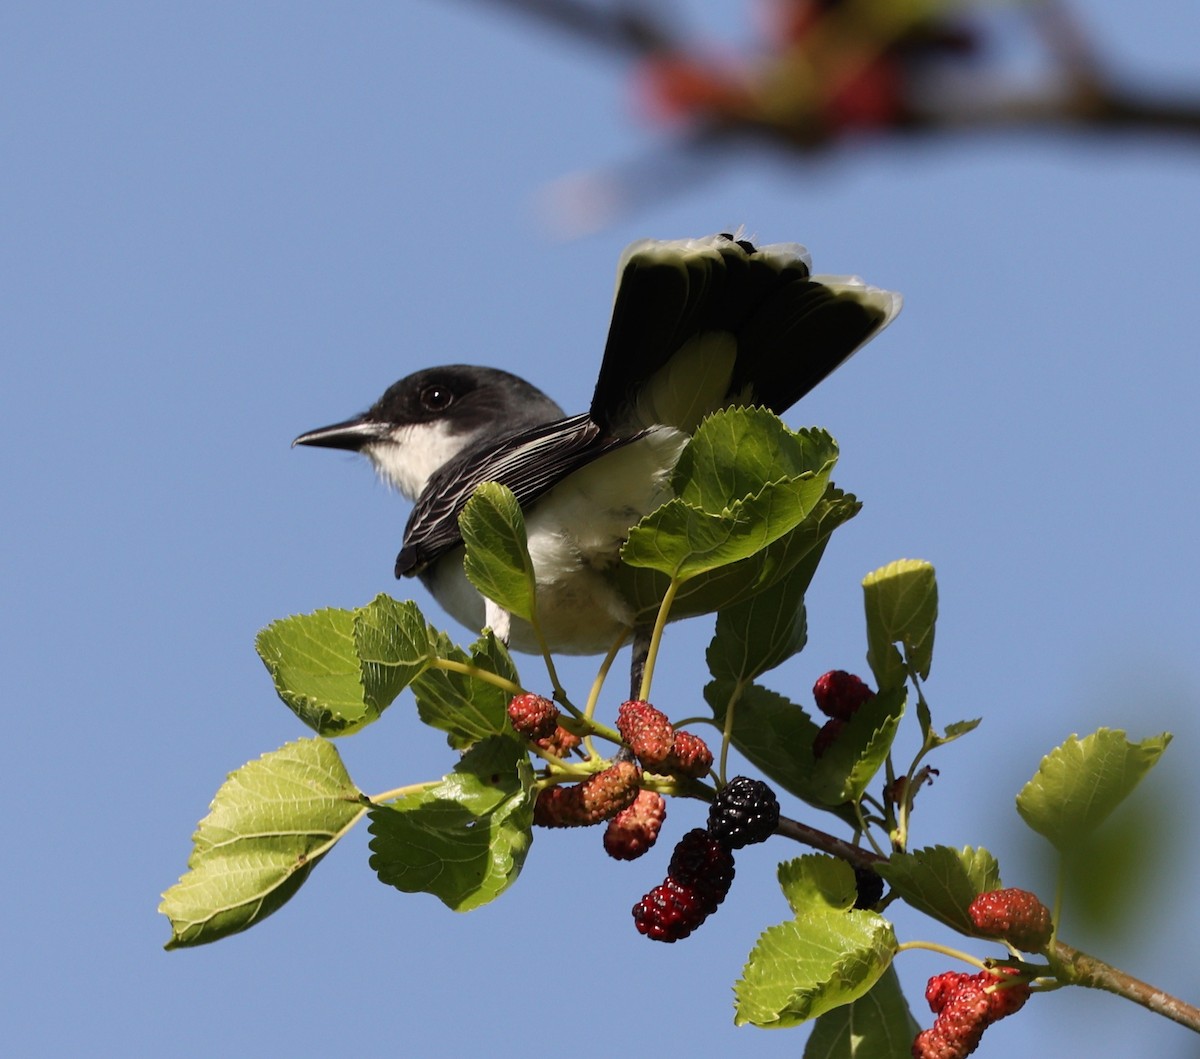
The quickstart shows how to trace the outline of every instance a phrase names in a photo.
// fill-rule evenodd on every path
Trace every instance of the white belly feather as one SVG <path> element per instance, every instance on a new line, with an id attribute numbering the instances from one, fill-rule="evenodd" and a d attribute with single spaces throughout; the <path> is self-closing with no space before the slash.
<path id="1" fill-rule="evenodd" d="M 538 620 L 553 652 L 599 653 L 607 650 L 622 632 L 630 630 L 632 617 L 627 603 L 615 588 L 612 574 L 619 560 L 619 550 L 631 526 L 669 497 L 667 478 L 688 438 L 684 433 L 662 426 L 641 439 L 601 458 L 569 476 L 526 512 L 526 526 L 538 587 Z M 483 599 L 466 578 L 462 568 L 462 549 L 458 549 L 421 575 L 428 589 L 453 618 L 470 628 L 481 628 L 485 619 Z M 509 645 L 516 650 L 535 653 L 540 649 L 528 623 L 512 618 Z"/>

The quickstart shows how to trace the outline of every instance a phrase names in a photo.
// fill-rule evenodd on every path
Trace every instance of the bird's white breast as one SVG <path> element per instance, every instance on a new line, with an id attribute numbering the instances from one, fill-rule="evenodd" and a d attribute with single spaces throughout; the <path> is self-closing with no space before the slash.
<path id="1" fill-rule="evenodd" d="M 621 546 L 633 524 L 670 497 L 667 478 L 688 436 L 669 428 L 658 428 L 645 437 L 597 460 L 564 479 L 526 512 L 526 529 L 538 587 L 538 619 L 551 650 L 564 653 L 602 653 L 633 626 L 630 608 L 615 586 L 614 576 Z M 450 615 L 468 627 L 480 628 L 484 619 L 483 599 L 465 578 L 461 548 L 422 574 L 422 580 Z M 513 617 L 510 629 L 510 647 L 534 653 L 540 650 L 530 625 Z"/>

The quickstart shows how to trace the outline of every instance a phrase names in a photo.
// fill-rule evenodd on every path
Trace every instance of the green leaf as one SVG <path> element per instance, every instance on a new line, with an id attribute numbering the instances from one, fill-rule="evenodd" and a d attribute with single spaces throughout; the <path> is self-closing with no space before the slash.
<path id="1" fill-rule="evenodd" d="M 757 494 L 766 483 L 815 475 L 826 482 L 838 458 L 838 448 L 833 438 L 823 430 L 790 431 L 771 411 L 757 407 L 736 407 L 718 411 L 704 420 L 680 456 L 672 475 L 672 490 L 684 503 L 713 514 L 720 514 L 734 502 Z"/>
<path id="2" fill-rule="evenodd" d="M 1037 772 L 1017 796 L 1017 809 L 1027 824 L 1061 850 L 1068 849 L 1095 830 L 1133 789 L 1157 762 L 1171 740 L 1168 732 L 1134 743 L 1128 741 L 1123 731 L 1102 728 L 1081 740 L 1073 735 L 1044 758 Z"/>
<path id="3" fill-rule="evenodd" d="M 350 734 L 376 720 L 411 678 L 427 664 L 429 652 L 427 627 L 414 602 L 400 603 L 382 595 L 360 610 L 327 609 L 277 620 L 259 632 L 255 647 L 272 677 L 279 697 L 304 723 L 322 735 L 333 737 Z"/>
<path id="4" fill-rule="evenodd" d="M 725 725 L 727 706 L 735 692 L 734 719 L 731 736 L 733 746 L 776 785 L 812 805 L 833 812 L 853 827 L 856 821 L 850 807 L 830 807 L 820 800 L 820 790 L 813 780 L 814 763 L 812 744 L 819 728 L 802 708 L 777 693 L 756 684 L 739 685 L 726 681 L 713 681 L 704 688 L 704 697 L 712 709 L 719 728 Z"/>
<path id="5" fill-rule="evenodd" d="M 506 889 L 519 875 L 530 843 L 534 796 L 533 775 L 525 749 L 515 739 L 499 736 L 484 741 L 468 752 L 442 782 L 423 792 L 371 810 L 371 866 L 381 881 L 405 892 L 428 892 L 456 911 L 468 911 L 491 901 Z"/>
<path id="6" fill-rule="evenodd" d="M 825 1013 L 818 1018 L 803 1053 L 803 1059 L 910 1059 L 913 1040 L 921 1029 L 908 1008 L 894 966 L 889 966 L 869 992 L 851 1003 Z"/>
<path id="7" fill-rule="evenodd" d="M 534 615 L 536 585 L 533 567 L 529 552 L 524 518 L 516 497 L 510 489 L 496 482 L 485 482 L 476 488 L 459 517 L 459 525 L 466 547 L 464 570 L 471 583 L 486 597 L 510 613 L 529 621 Z"/>
<path id="8" fill-rule="evenodd" d="M 257 652 L 270 673 L 280 698 L 306 725 L 325 735 L 347 734 L 378 718 L 378 711 L 364 702 L 354 636 L 354 611 L 324 608 L 308 615 L 298 615 L 276 621 L 260 631 L 256 639 Z"/>
<path id="9" fill-rule="evenodd" d="M 681 582 L 752 557 L 801 524 L 825 494 L 830 473 L 837 459 L 836 442 L 824 431 L 791 432 L 772 413 L 756 408 L 729 408 L 706 418 L 680 455 L 671 478 L 676 497 L 645 517 L 630 533 L 621 555 L 627 565 L 655 570 Z"/>
<path id="10" fill-rule="evenodd" d="M 773 585 L 749 599 L 718 611 L 714 636 L 706 652 L 706 658 L 710 672 L 717 679 L 750 682 L 803 649 L 807 637 L 804 598 L 816 565 L 802 563 Z"/>
<path id="11" fill-rule="evenodd" d="M 751 557 L 692 578 L 678 589 L 671 612 L 673 618 L 707 614 L 738 603 L 766 589 L 800 565 L 807 566 L 810 579 L 818 564 L 830 534 L 840 525 L 856 515 L 862 506 L 857 499 L 830 485 L 823 497 L 800 525 Z M 653 569 L 622 564 L 616 570 L 621 593 L 633 609 L 636 624 L 652 622 L 670 582 L 668 576 Z"/>
<path id="12" fill-rule="evenodd" d="M 794 914 L 799 915 L 818 907 L 834 911 L 844 911 L 853 907 L 857 894 L 855 871 L 844 861 L 828 855 L 811 853 L 780 863 L 777 870 L 779 884 Z"/>
<path id="13" fill-rule="evenodd" d="M 898 653 L 892 645 L 899 642 L 902 646 L 908 663 L 923 679 L 928 677 L 931 664 L 937 611 L 937 589 L 934 568 L 927 561 L 899 560 L 869 574 L 863 581 L 868 643 L 868 660 L 881 690 L 897 686 L 904 682 L 906 675 Z"/>
<path id="14" fill-rule="evenodd" d="M 809 782 L 819 802 L 830 806 L 858 800 L 884 763 L 894 740 L 906 706 L 906 688 L 902 685 L 878 693 L 858 709 L 815 764 Z"/>
<path id="15" fill-rule="evenodd" d="M 451 671 L 432 666 L 417 676 L 412 685 L 420 719 L 430 726 L 447 732 L 450 745 L 456 749 L 463 749 L 491 736 L 509 732 L 506 709 L 513 693 L 477 676 Z M 507 650 L 489 630 L 470 647 L 470 655 L 452 643 L 445 634 L 438 634 L 436 645 L 438 657 L 474 667 L 499 676 L 513 683 L 518 683 L 518 673 Z"/>
<path id="16" fill-rule="evenodd" d="M 753 556 L 802 523 L 824 493 L 826 484 L 821 478 L 809 477 L 767 483 L 754 495 L 733 502 L 720 514 L 709 513 L 678 498 L 671 500 L 646 516 L 632 529 L 621 553 L 623 561 L 629 565 L 654 569 L 680 582 Z"/>
<path id="17" fill-rule="evenodd" d="M 891 925 L 877 913 L 859 910 L 837 911 L 817 907 L 787 922 L 770 928 L 760 936 L 735 987 L 735 1023 L 769 1027 L 787 1027 L 797 1025 L 867 994 L 889 965 L 897 943 Z"/>
<path id="18" fill-rule="evenodd" d="M 965 847 L 962 851 L 943 846 L 933 846 L 907 853 L 893 853 L 886 861 L 875 865 L 875 869 L 906 903 L 965 934 L 975 934 L 975 928 L 967 913 L 968 907 L 978 894 L 1000 888 L 1001 884 L 998 863 L 987 850 Z"/>
<path id="19" fill-rule="evenodd" d="M 1182 796 L 1184 792 L 1165 790 L 1161 782 L 1139 790 L 1136 796 L 1123 803 L 1100 829 L 1086 833 L 1082 839 L 1061 854 L 1047 846 L 1038 844 L 1049 861 L 1047 874 L 1059 869 L 1064 886 L 1062 906 L 1070 910 L 1072 934 L 1083 933 L 1113 943 L 1119 940 L 1132 941 L 1144 926 L 1138 911 L 1154 903 L 1163 880 L 1171 879 L 1178 854 L 1173 837 L 1179 833 L 1174 824 L 1186 825 L 1191 799 Z"/>
<path id="20" fill-rule="evenodd" d="M 952 723 L 946 726 L 944 734 L 938 737 L 936 741 L 936 745 L 944 745 L 961 737 L 976 729 L 981 722 L 981 717 Z"/>
<path id="21" fill-rule="evenodd" d="M 370 604 L 354 612 L 354 638 L 364 702 L 379 713 L 394 701 L 401 691 L 429 665 L 432 655 L 432 639 L 430 629 L 414 601 L 399 602 L 381 593 Z"/>
<path id="22" fill-rule="evenodd" d="M 167 949 L 204 944 L 247 929 L 282 906 L 298 889 L 315 865 L 365 811 L 361 794 L 353 784 L 332 744 L 320 738 L 294 741 L 233 772 L 217 792 L 208 815 L 199 824 L 186 874 L 164 894 L 159 910 L 170 919 L 173 933 Z"/>

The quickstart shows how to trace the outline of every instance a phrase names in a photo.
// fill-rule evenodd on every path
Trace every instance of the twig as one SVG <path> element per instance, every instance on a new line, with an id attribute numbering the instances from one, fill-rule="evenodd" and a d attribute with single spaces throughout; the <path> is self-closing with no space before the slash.
<path id="1" fill-rule="evenodd" d="M 853 845 L 841 839 L 786 817 L 781 817 L 777 830 L 778 834 L 830 854 L 846 861 L 855 867 L 870 868 L 886 859 L 867 849 Z"/>
<path id="2" fill-rule="evenodd" d="M 1170 1019 L 1196 1032 L 1200 1032 L 1200 1009 L 1125 973 L 1098 959 L 1060 942 L 1055 942 L 1052 952 L 1060 978 L 1076 984 L 1108 991 L 1126 998 L 1154 1012 Z"/>

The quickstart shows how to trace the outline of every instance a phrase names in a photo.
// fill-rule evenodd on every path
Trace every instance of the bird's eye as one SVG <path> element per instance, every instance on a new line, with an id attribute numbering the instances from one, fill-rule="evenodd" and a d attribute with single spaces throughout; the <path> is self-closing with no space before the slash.
<path id="1" fill-rule="evenodd" d="M 433 411 L 439 411 L 449 406 L 454 401 L 454 394 L 448 387 L 438 384 L 432 384 L 422 389 L 419 395 L 420 402 L 424 408 Z"/>

